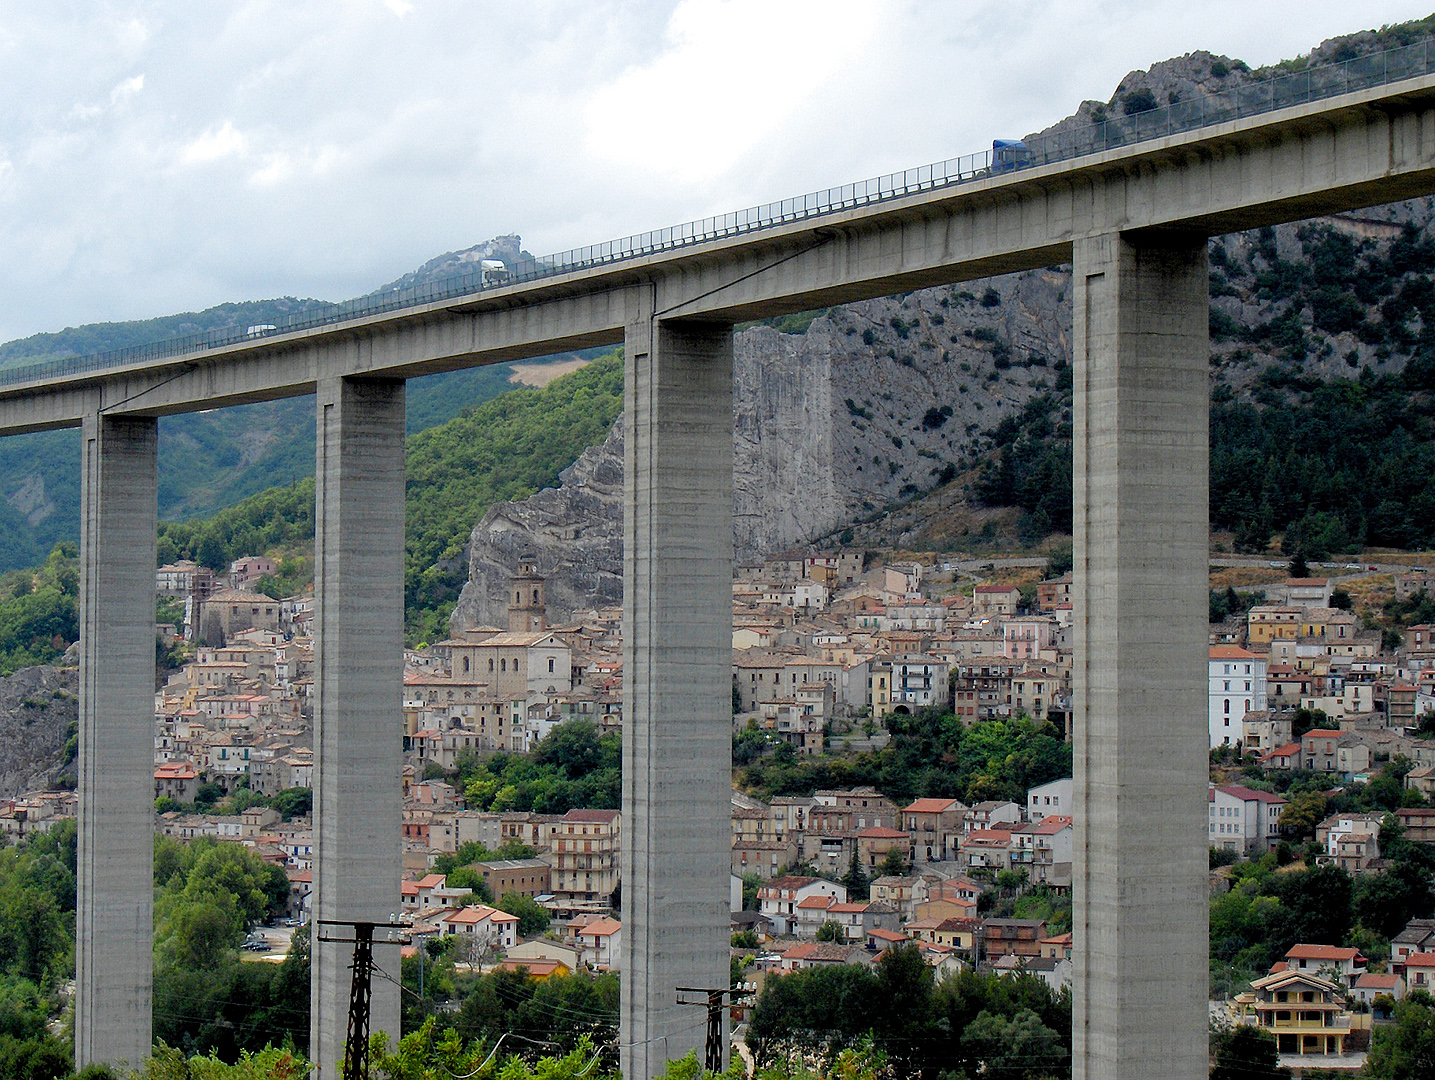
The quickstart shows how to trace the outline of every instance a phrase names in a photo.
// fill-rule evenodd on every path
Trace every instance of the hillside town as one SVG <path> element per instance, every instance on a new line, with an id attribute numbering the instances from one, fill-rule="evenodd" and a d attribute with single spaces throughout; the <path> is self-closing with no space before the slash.
<path id="1" fill-rule="evenodd" d="M 499 753 L 528 754 L 564 722 L 586 721 L 597 734 L 622 733 L 621 611 L 594 609 L 549 626 L 543 574 L 528 561 L 511 582 L 508 627 L 479 626 L 405 653 L 402 716 L 394 718 L 404 744 L 402 909 L 413 923 L 414 946 L 451 937 L 474 962 L 549 975 L 620 969 L 622 922 L 617 898 L 622 817 L 614 807 L 575 807 L 562 813 L 470 808 L 459 774 L 464 764 Z M 833 964 L 874 965 L 886 950 L 910 943 L 938 973 L 969 969 L 1036 976 L 1058 992 L 1071 984 L 1072 780 L 1068 775 L 1028 788 L 1023 799 L 973 801 L 927 795 L 898 800 L 869 785 L 759 798 L 735 789 L 732 796 L 731 930 L 753 978 Z M 891 719 L 945 711 L 967 726 L 1016 716 L 1070 741 L 1072 609 L 1070 572 L 1022 585 L 997 582 L 991 567 L 870 562 L 860 551 L 784 556 L 734 571 L 731 691 L 735 737 L 755 732 L 794 761 L 885 746 Z M 1208 720 L 1213 766 L 1208 802 L 1213 897 L 1233 887 L 1232 863 L 1260 859 L 1305 838 L 1314 864 L 1365 876 L 1387 870 L 1388 813 L 1377 809 L 1327 815 L 1303 838 L 1287 810 L 1298 798 L 1261 777 L 1314 773 L 1330 791 L 1370 780 L 1397 762 L 1406 793 L 1393 817 L 1406 841 L 1435 842 L 1435 736 L 1420 719 L 1435 712 L 1435 625 L 1414 624 L 1397 647 L 1361 622 L 1330 578 L 1300 577 L 1273 584 L 1241 614 L 1210 626 Z M 313 597 L 272 598 L 257 587 L 277 564 L 252 556 L 234 562 L 225 581 L 192 562 L 162 566 L 156 573 L 156 597 L 183 610 L 183 622 L 159 627 L 162 643 L 185 657 L 155 692 L 155 831 L 184 841 L 202 837 L 242 844 L 287 874 L 291 923 L 309 918 L 314 838 L 307 797 L 313 781 Z M 1348 1064 L 1392 1002 L 1435 981 L 1435 919 L 1414 918 L 1369 958 L 1356 948 L 1303 942 L 1222 1004 L 1228 1022 L 1258 1024 L 1275 1034 L 1282 1054 Z M 45 790 L 0 806 L 0 828 L 11 841 L 75 816 L 74 792 Z M 543 909 L 548 933 L 523 939 L 517 898 Z M 1396 575 L 1397 595 L 1416 596 L 1435 586 L 1424 570 Z M 1298 1000 L 1321 1020 L 1316 1034 L 1279 1005 Z M 246 807 L 224 814 L 215 806 L 239 794 Z"/>

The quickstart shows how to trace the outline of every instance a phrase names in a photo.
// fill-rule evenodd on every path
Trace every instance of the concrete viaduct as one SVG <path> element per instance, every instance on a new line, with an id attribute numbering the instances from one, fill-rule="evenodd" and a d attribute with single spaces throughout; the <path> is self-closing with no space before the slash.
<path id="1" fill-rule="evenodd" d="M 702 1041 L 701 1015 L 674 1008 L 675 986 L 726 986 L 728 971 L 730 584 L 732 557 L 731 326 L 750 319 L 1070 261 L 1074 264 L 1075 672 L 1074 1075 L 1080 1080 L 1195 1080 L 1206 1075 L 1207 954 L 1205 681 L 1208 457 L 1207 237 L 1435 192 L 1435 76 L 1426 74 L 1060 161 L 980 177 L 412 307 L 178 356 L 36 378 L 0 388 L 0 435 L 75 425 L 83 430 L 77 1064 L 143 1060 L 151 1045 L 153 650 L 157 417 L 302 393 L 317 395 L 316 918 L 386 920 L 398 906 L 405 378 L 607 343 L 626 346 L 625 672 L 622 1067 L 639 1080 Z M 311 1051 L 329 1077 L 342 1048 L 348 978 L 342 946 L 315 946 Z M 382 981 L 374 988 L 375 1028 L 398 1029 L 397 989 Z"/>

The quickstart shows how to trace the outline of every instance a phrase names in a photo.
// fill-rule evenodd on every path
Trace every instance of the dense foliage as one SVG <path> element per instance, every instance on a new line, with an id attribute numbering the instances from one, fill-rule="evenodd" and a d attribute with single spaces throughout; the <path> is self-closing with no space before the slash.
<path id="1" fill-rule="evenodd" d="M 990 433 L 995 456 L 983 468 L 973 492 L 987 506 L 1018 506 L 1025 512 L 1019 530 L 1024 542 L 1034 542 L 1054 532 L 1070 533 L 1072 529 L 1072 483 L 1071 368 L 1063 366 L 1058 373 L 1058 396 L 1048 393 L 1030 399 L 1019 412 L 1004 419 Z"/>
<path id="2" fill-rule="evenodd" d="M 76 830 L 73 822 L 60 824 L 47 833 L 36 834 L 15 847 L 0 851 L 0 1075 L 28 1080 L 49 1080 L 70 1075 L 70 1048 L 48 1032 L 47 1020 L 59 1011 L 61 984 L 73 977 L 73 950 L 76 889 Z"/>
<path id="3" fill-rule="evenodd" d="M 1213 1032 L 1211 1040 L 1215 1062 L 1210 1074 L 1210 1080 L 1282 1080 L 1291 1076 L 1290 1070 L 1280 1066 L 1276 1040 L 1273 1034 L 1260 1028 L 1247 1025 L 1225 1027 Z"/>
<path id="4" fill-rule="evenodd" d="M 1413 917 L 1428 917 L 1435 905 L 1430 876 L 1435 869 L 1435 851 L 1425 845 L 1408 843 L 1391 820 L 1381 835 L 1381 850 L 1389 865 L 1384 869 L 1354 877 L 1337 866 L 1281 869 L 1279 853 L 1233 865 L 1231 890 L 1210 901 L 1210 949 L 1213 991 L 1237 989 L 1244 983 L 1263 974 L 1295 943 L 1361 947 L 1368 955 L 1379 956 L 1388 940 Z"/>
<path id="5" fill-rule="evenodd" d="M 992 799 L 1024 802 L 1027 788 L 1072 774 L 1072 750 L 1052 725 L 1021 717 L 980 720 L 968 725 L 950 713 L 927 709 L 910 717 L 892 715 L 885 720 L 892 739 L 881 751 L 799 758 L 792 749 L 753 725 L 734 736 L 733 761 L 739 785 L 759 796 L 808 795 L 818 789 L 871 785 L 899 803 L 917 797 L 953 797 L 969 803 Z"/>
<path id="6" fill-rule="evenodd" d="M 475 755 L 463 755 L 458 759 L 455 781 L 461 787 L 470 808 L 497 811 L 517 810 L 561 814 L 572 808 L 618 809 L 621 802 L 621 737 L 616 733 L 601 734 L 589 721 L 575 720 L 559 724 L 528 755 L 499 752 L 481 760 Z"/>
<path id="7" fill-rule="evenodd" d="M 11 571 L 0 576 L 0 675 L 7 675 L 22 667 L 56 661 L 78 637 L 78 549 L 73 543 L 56 546 L 42 566 L 32 569 Z"/>
<path id="8" fill-rule="evenodd" d="M 1435 399 L 1427 392 L 1435 388 L 1435 380 L 1418 376 L 1413 360 L 1404 375 L 1320 383 L 1298 391 L 1294 399 L 1264 406 L 1232 400 L 1214 403 L 1211 415 L 1211 525 L 1232 530 L 1241 549 L 1263 550 L 1274 531 L 1285 531 L 1287 549 L 1317 559 L 1367 546 L 1424 547 L 1435 545 L 1435 481 Z"/>
<path id="9" fill-rule="evenodd" d="M 410 641 L 446 636 L 446 618 L 468 574 L 461 552 L 472 528 L 492 503 L 523 498 L 558 481 L 558 474 L 589 446 L 602 442 L 621 408 L 622 363 L 614 353 L 541 389 L 521 388 L 466 410 L 444 425 L 410 436 L 407 445 L 407 546 L 405 579 L 407 622 Z M 260 588 L 272 593 L 305 588 L 313 573 L 304 553 L 312 548 L 314 529 L 314 483 L 312 477 L 261 492 L 208 518 L 160 524 L 158 554 L 161 563 L 188 557 L 219 571 L 243 555 L 276 551 L 289 554 L 274 579 L 260 582 Z"/>
<path id="10" fill-rule="evenodd" d="M 1392 1024 L 1379 1027 L 1373 1033 L 1365 1074 L 1371 1080 L 1414 1080 L 1435 1075 L 1435 999 L 1425 990 L 1414 990 L 1405 1001 L 1395 1004 Z"/>
<path id="11" fill-rule="evenodd" d="M 616 1070 L 616 1046 L 619 1018 L 619 981 L 616 973 L 589 974 L 585 972 L 536 980 L 523 971 L 496 970 L 487 974 L 475 974 L 466 966 L 455 965 L 453 940 L 433 940 L 423 954 L 403 960 L 403 1026 L 406 1031 L 442 1032 L 445 1038 L 485 1044 L 484 1055 L 501 1035 L 509 1033 L 504 1052 L 532 1059 L 542 1054 L 573 1052 L 581 1045 L 601 1046 L 605 1070 Z"/>
<path id="12" fill-rule="evenodd" d="M 1210 521 L 1213 527 L 1232 530 L 1240 550 L 1262 550 L 1275 533 L 1284 533 L 1286 549 L 1315 559 L 1368 546 L 1435 547 L 1435 302 L 1435 241 L 1411 224 L 1387 245 L 1326 226 L 1311 224 L 1299 229 L 1300 254 L 1281 253 L 1273 229 L 1211 241 L 1211 337 L 1217 376 L 1211 399 Z M 1020 531 L 1027 542 L 1071 527 L 1070 371 L 1063 368 L 1056 393 L 1036 397 L 989 432 L 992 453 L 972 491 L 986 505 L 1019 506 L 1025 513 Z M 1344 354 L 1346 377 L 1332 378 L 1307 369 L 1309 360 L 1332 357 L 1337 334 L 1352 334 L 1385 359 L 1405 358 L 1403 370 L 1383 375 L 1360 363 L 1357 351 Z M 1220 372 L 1228 361 L 1249 362 L 1259 353 L 1265 360 L 1250 398 L 1239 398 Z M 1265 305 L 1266 321 L 1245 325 L 1225 313 L 1223 295 Z"/>
<path id="13" fill-rule="evenodd" d="M 290 888 L 284 871 L 262 860 L 242 845 L 203 839 L 183 843 L 157 836 L 155 844 L 155 936 L 154 1029 L 156 1037 L 188 1054 L 214 1051 L 231 1062 L 243 1050 L 258 1052 L 273 1043 L 307 1047 L 309 1016 L 309 943 L 306 931 L 295 932 L 294 945 L 282 964 L 242 962 L 237 951 L 248 929 L 283 912 Z"/>
<path id="14" fill-rule="evenodd" d="M 792 1050 L 824 1053 L 828 1058 L 868 1037 L 886 1056 L 897 1077 L 984 1076 L 1000 1079 L 1066 1077 L 1070 1074 L 1071 1016 L 1069 995 L 1056 995 L 1036 976 L 1001 976 L 965 970 L 938 982 L 914 945 L 888 950 L 872 969 L 864 965 L 821 966 L 767 979 L 749 1026 L 748 1042 L 762 1066 L 781 1060 Z"/>

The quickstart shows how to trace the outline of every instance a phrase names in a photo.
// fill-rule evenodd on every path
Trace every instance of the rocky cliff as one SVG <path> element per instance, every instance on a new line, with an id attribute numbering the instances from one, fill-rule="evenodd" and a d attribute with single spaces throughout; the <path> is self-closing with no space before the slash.
<path id="1" fill-rule="evenodd" d="M 10 798 L 27 791 L 50 787 L 67 768 L 73 771 L 73 763 L 67 760 L 66 747 L 72 726 L 78 722 L 78 668 L 39 666 L 19 670 L 9 677 L 0 678 L 0 798 Z"/>
<path id="2" fill-rule="evenodd" d="M 738 332 L 734 347 L 734 543 L 739 560 L 753 559 L 822 536 L 948 482 L 983 450 L 986 431 L 1034 396 L 1054 388 L 1069 352 L 1069 276 L 1059 270 L 1043 270 L 955 288 L 935 289 L 832 309 L 795 334 L 760 325 Z M 532 554 L 547 577 L 550 619 L 563 620 L 573 611 L 616 602 L 621 598 L 622 441 L 620 420 L 601 447 L 589 449 L 562 477 L 560 485 L 519 502 L 494 505 L 474 529 L 469 542 L 469 580 L 452 618 L 455 630 L 482 624 L 506 626 L 506 587 L 522 555 Z"/>
<path id="3" fill-rule="evenodd" d="M 1053 394 L 1056 421 L 1068 420 L 1071 294 L 1070 267 L 1053 268 L 869 301 L 739 330 L 734 349 L 735 548 L 741 561 L 853 529 L 859 543 L 942 541 L 922 520 L 924 514 L 958 515 L 970 508 L 964 481 L 993 444 L 994 429 L 1038 395 Z M 1212 240 L 1212 380 L 1221 393 L 1265 401 L 1283 379 L 1353 377 L 1367 368 L 1374 375 L 1402 369 L 1420 325 L 1405 308 L 1396 325 L 1385 301 L 1393 288 L 1371 291 L 1350 284 L 1371 267 L 1385 266 L 1397 282 L 1404 267 L 1427 273 L 1407 252 L 1434 250 L 1435 200 L 1425 199 Z M 619 598 L 621 578 L 621 440 L 616 425 L 607 442 L 565 473 L 563 487 L 491 509 L 469 538 L 470 579 L 452 619 L 456 629 L 484 622 L 504 626 L 506 584 L 522 552 L 532 553 L 549 579 L 551 618 Z M 1253 71 L 1238 60 L 1197 51 L 1127 75 L 1107 102 L 1089 102 L 1041 135 L 1191 99 L 1403 42 L 1415 30 L 1359 34 L 1330 41 L 1282 68 Z M 597 472 L 604 476 L 601 508 L 591 489 Z"/>

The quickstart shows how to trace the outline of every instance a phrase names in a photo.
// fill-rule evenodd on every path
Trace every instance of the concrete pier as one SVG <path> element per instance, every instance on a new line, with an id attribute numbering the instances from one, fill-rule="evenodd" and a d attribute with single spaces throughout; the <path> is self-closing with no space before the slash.
<path id="1" fill-rule="evenodd" d="M 1074 245 L 1074 460 L 1075 757 L 1073 1077 L 1077 1080 L 1198 1080 L 1207 1074 L 1207 1044 L 1206 723 L 1203 690 L 1206 647 L 1208 499 L 1208 320 L 1206 237 L 1111 234 L 1081 240 Z"/>
<path id="2" fill-rule="evenodd" d="M 142 1065 L 151 1048 L 154 755 L 155 562 L 157 515 L 157 428 L 154 419 L 112 418 L 96 412 L 85 417 L 82 428 L 80 629 L 81 665 L 76 963 L 75 1064 Z"/>
<path id="3" fill-rule="evenodd" d="M 315 919 L 386 921 L 400 909 L 401 839 L 403 572 L 405 513 L 405 388 L 401 379 L 338 378 L 321 381 L 317 390 L 315 724 L 315 846 L 313 911 Z M 311 1054 L 319 1078 L 337 1077 L 344 1044 L 350 987 L 351 947 L 319 943 L 316 925 L 311 996 Z M 400 1031 L 398 985 L 377 976 L 373 982 L 371 1032 L 386 1031 L 396 1040 Z M 396 980 L 399 976 L 398 946 L 375 947 L 375 965 Z M 353 937 L 351 932 L 331 926 L 333 936 Z"/>
<path id="4" fill-rule="evenodd" d="M 626 1080 L 646 1080 L 663 1071 L 667 1062 L 704 1045 L 705 1009 L 676 1006 L 676 986 L 715 988 L 728 986 L 731 752 L 732 390 L 732 333 L 728 325 L 665 323 L 649 317 L 627 327 L 626 337 L 625 435 L 624 730 L 623 758 L 621 1070 Z"/>

